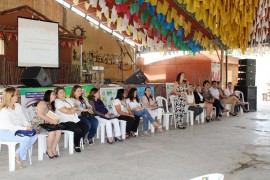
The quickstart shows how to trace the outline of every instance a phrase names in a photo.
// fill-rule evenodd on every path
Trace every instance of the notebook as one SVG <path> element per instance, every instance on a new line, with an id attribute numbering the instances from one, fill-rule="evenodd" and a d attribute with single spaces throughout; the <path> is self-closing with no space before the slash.
<path id="1" fill-rule="evenodd" d="M 60 116 L 59 116 L 50 110 L 49 110 L 47 114 L 45 115 L 49 118 L 55 120 L 59 120 L 60 118 Z"/>

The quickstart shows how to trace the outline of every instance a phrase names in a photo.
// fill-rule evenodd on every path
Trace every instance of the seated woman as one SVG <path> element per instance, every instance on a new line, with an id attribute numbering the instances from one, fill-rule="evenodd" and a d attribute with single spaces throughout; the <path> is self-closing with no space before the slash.
<path id="1" fill-rule="evenodd" d="M 121 141 L 123 141 L 120 137 L 121 135 L 119 123 L 119 120 L 110 114 L 107 109 L 103 103 L 100 99 L 100 93 L 98 89 L 96 88 L 92 88 L 89 94 L 88 98 L 90 105 L 91 105 L 96 116 L 94 116 L 98 119 L 99 123 L 104 123 L 106 124 L 107 142 L 107 143 L 112 144 L 113 142 L 112 136 L 113 138 L 112 131 L 112 125 L 113 123 L 115 137 L 115 141 L 123 142 Z"/>
<path id="2" fill-rule="evenodd" d="M 19 142 L 19 146 L 17 150 L 16 151 L 16 156 L 15 154 L 17 166 L 19 168 L 23 168 L 23 161 L 26 160 L 27 153 L 29 148 L 34 144 L 37 139 L 37 135 L 30 137 L 26 136 L 22 137 L 14 135 L 17 130 L 27 130 L 31 131 L 32 127 L 24 115 L 22 108 L 20 104 L 16 103 L 18 100 L 18 96 L 15 88 L 6 88 L 3 92 L 2 99 L 2 103 L 0 103 L 0 141 L 15 142 Z"/>
<path id="3" fill-rule="evenodd" d="M 131 88 L 129 91 L 128 95 L 127 99 L 128 98 L 126 102 L 127 102 L 128 107 L 133 111 L 134 115 L 139 116 L 143 118 L 143 134 L 146 136 L 150 136 L 150 134 L 148 132 L 148 122 L 152 123 L 153 126 L 157 128 L 157 132 L 163 132 L 163 130 L 161 126 L 156 122 L 154 120 L 151 116 L 147 109 L 142 107 L 142 106 L 139 102 L 139 100 L 137 94 L 137 89 L 135 88 Z"/>
<path id="4" fill-rule="evenodd" d="M 60 120 L 55 120 L 50 118 L 46 116 L 49 110 L 55 112 L 55 99 L 56 97 L 54 91 L 50 90 L 47 90 L 44 95 L 43 100 L 38 103 L 36 108 L 35 109 L 35 114 L 33 117 L 32 122 L 31 122 L 34 129 L 36 129 L 37 133 L 44 133 L 48 134 L 47 141 L 47 149 L 46 153 L 50 159 L 54 158 L 59 157 L 56 151 L 57 144 L 59 143 L 61 136 L 61 130 L 57 130 L 48 132 L 40 127 L 39 124 L 44 123 L 54 124 L 58 124 Z"/>
<path id="5" fill-rule="evenodd" d="M 193 88 L 194 87 L 190 86 L 190 90 L 189 90 L 187 95 L 186 104 L 187 110 L 193 111 L 194 113 L 194 119 L 203 112 L 203 108 L 199 105 L 195 103 L 193 92 Z"/>
<path id="6" fill-rule="evenodd" d="M 66 95 L 64 90 L 62 87 L 58 87 L 56 90 L 57 99 L 55 100 L 56 114 L 60 116 L 60 124 L 64 125 L 65 129 L 63 130 L 68 130 L 74 132 L 74 148 L 76 152 L 81 152 L 80 145 L 80 139 L 85 137 L 85 136 L 89 129 L 88 128 L 87 124 L 86 124 L 78 118 L 78 115 L 76 114 L 81 112 L 78 108 L 73 106 L 75 105 L 73 103 L 70 99 L 66 99 Z"/>
<path id="7" fill-rule="evenodd" d="M 126 95 L 127 95 L 124 90 L 125 89 L 120 89 L 117 91 L 117 95 L 113 103 L 114 107 L 113 109 L 114 111 L 114 115 L 120 120 L 124 120 L 127 122 L 126 129 L 126 138 L 131 137 L 129 136 L 136 137 L 136 134 L 140 120 L 140 117 L 133 114 L 131 110 L 129 110 L 127 105 L 126 102 Z"/>
<path id="8" fill-rule="evenodd" d="M 202 90 L 200 86 L 196 86 L 194 92 L 195 104 L 199 104 L 200 106 L 201 107 L 205 109 L 206 111 L 206 122 L 210 122 L 211 120 L 211 113 L 213 109 L 213 104 L 208 102 L 204 100 L 204 98 L 202 94 Z"/>
<path id="9" fill-rule="evenodd" d="M 158 108 L 158 105 L 154 98 L 153 98 L 151 94 L 152 94 L 151 88 L 150 87 L 146 87 L 144 92 L 144 96 L 142 97 L 142 101 L 141 99 L 143 105 L 148 111 L 152 117 L 153 119 L 157 119 L 158 124 L 161 124 L 162 110 L 162 108 Z"/>
<path id="10" fill-rule="evenodd" d="M 89 131 L 88 136 L 88 140 L 89 144 L 93 144 L 93 138 L 95 135 L 97 131 L 98 124 L 98 120 L 95 118 L 94 113 L 91 106 L 86 98 L 82 96 L 82 90 L 81 86 L 77 85 L 75 85 L 72 89 L 71 93 L 70 98 L 79 109 L 80 111 L 81 109 L 81 113 L 78 113 L 78 116 L 81 121 L 88 125 Z M 87 112 L 86 113 L 84 116 L 83 112 Z"/>

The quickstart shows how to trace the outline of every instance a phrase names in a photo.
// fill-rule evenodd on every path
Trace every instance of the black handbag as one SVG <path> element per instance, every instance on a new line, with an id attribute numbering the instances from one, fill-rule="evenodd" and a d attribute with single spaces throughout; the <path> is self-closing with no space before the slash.
<path id="1" fill-rule="evenodd" d="M 65 129 L 65 126 L 60 124 L 51 124 L 45 123 L 43 124 L 39 124 L 40 128 L 41 127 L 47 131 L 50 131 L 48 132 L 52 131 L 61 130 Z"/>
<path id="2" fill-rule="evenodd" d="M 94 114 L 92 114 L 86 111 L 87 112 L 81 112 L 81 116 L 84 117 L 94 117 Z"/>

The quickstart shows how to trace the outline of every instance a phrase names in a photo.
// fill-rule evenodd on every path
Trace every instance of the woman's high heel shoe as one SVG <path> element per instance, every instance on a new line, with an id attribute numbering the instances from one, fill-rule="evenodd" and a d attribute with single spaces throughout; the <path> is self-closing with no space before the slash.
<path id="1" fill-rule="evenodd" d="M 48 152 L 46 151 L 47 156 L 51 159 L 55 158 L 55 156 L 49 156 Z"/>
<path id="2" fill-rule="evenodd" d="M 120 141 L 118 142 L 123 142 L 123 140 L 119 138 L 115 137 L 115 142 Z"/>
<path id="3" fill-rule="evenodd" d="M 186 126 L 182 125 L 184 124 L 179 124 L 178 123 L 177 128 L 182 129 L 186 129 Z"/>
<path id="4" fill-rule="evenodd" d="M 74 148 L 75 152 L 76 152 L 80 153 L 81 151 L 80 147 L 76 147 Z"/>
<path id="5" fill-rule="evenodd" d="M 111 141 L 109 141 L 108 137 L 107 139 L 107 143 L 109 144 L 113 144 L 113 142 Z"/>

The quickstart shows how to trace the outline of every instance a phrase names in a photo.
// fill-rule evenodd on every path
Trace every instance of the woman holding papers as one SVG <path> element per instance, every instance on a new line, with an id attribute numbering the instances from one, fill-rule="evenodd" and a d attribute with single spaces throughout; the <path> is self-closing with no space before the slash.
<path id="1" fill-rule="evenodd" d="M 56 151 L 57 144 L 58 144 L 61 137 L 61 130 L 57 130 L 48 132 L 40 127 L 39 124 L 43 123 L 47 123 L 52 124 L 54 125 L 59 123 L 59 118 L 58 116 L 54 114 L 55 110 L 55 101 L 56 97 L 54 91 L 50 90 L 47 90 L 44 95 L 43 100 L 38 103 L 36 109 L 35 107 L 34 115 L 31 122 L 34 128 L 37 132 L 38 133 L 46 133 L 48 134 L 47 141 L 47 149 L 46 153 L 50 159 L 54 158 L 59 157 Z M 47 114 L 51 114 L 49 115 L 47 117 Z M 50 112 L 50 113 L 47 112 L 51 111 Z"/>

